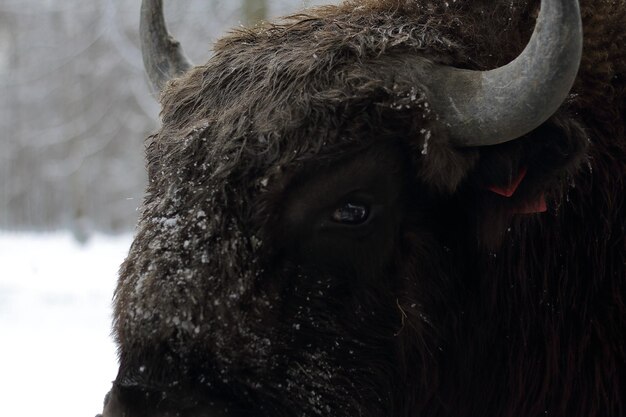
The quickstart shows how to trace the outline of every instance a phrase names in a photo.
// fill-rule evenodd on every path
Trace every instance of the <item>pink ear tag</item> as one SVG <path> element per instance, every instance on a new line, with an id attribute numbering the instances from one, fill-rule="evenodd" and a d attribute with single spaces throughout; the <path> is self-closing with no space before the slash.
<path id="1" fill-rule="evenodd" d="M 513 195 L 525 177 L 527 173 L 527 167 L 522 167 L 518 175 L 509 185 L 505 186 L 498 186 L 494 185 L 486 187 L 491 191 L 497 194 L 508 198 L 509 197 L 513 196 Z"/>
<path id="2" fill-rule="evenodd" d="M 508 185 L 502 187 L 493 185 L 488 187 L 489 190 L 501 196 L 509 198 L 514 195 L 514 194 L 525 177 L 527 173 L 527 168 L 523 167 L 516 178 Z M 514 214 L 527 214 L 542 213 L 547 211 L 547 205 L 544 192 L 534 201 L 532 201 L 514 210 Z"/>

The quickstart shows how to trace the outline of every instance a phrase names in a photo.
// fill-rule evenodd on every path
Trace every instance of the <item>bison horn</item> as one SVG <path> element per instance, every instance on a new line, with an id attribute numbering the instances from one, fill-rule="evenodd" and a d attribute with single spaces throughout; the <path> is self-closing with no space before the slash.
<path id="1" fill-rule="evenodd" d="M 547 120 L 565 100 L 574 82 L 580 63 L 582 51 L 582 27 L 578 0 L 542 0 L 540 13 L 532 36 L 527 46 L 517 58 L 505 66 L 487 71 L 474 71 L 442 66 L 430 63 L 418 66 L 421 80 L 426 82 L 431 102 L 448 131 L 454 144 L 461 147 L 494 145 L 518 138 L 531 131 Z"/>
<path id="2" fill-rule="evenodd" d="M 185 55 L 179 43 L 168 34 L 163 15 L 163 7 L 162 0 L 143 0 L 141 8 L 140 27 L 141 46 L 144 64 L 154 91 L 159 92 L 163 89 L 168 80 L 181 74 L 187 71 L 192 65 Z"/>

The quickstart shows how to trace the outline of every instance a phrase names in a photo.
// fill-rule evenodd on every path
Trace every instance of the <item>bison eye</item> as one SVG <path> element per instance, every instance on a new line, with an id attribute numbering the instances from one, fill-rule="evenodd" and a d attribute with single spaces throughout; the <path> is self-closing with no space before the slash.
<path id="1" fill-rule="evenodd" d="M 370 213 L 370 208 L 367 206 L 362 204 L 346 203 L 335 209 L 332 215 L 332 220 L 335 222 L 347 225 L 361 225 L 368 220 Z"/>

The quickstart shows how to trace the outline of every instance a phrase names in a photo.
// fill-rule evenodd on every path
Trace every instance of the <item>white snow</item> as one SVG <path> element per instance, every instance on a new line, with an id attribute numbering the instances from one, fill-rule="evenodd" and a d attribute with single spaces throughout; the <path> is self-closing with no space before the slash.
<path id="1" fill-rule="evenodd" d="M 117 362 L 114 343 L 110 335 L 111 323 L 111 300 L 119 267 L 125 256 L 131 241 L 131 236 L 115 237 L 96 236 L 85 245 L 80 245 L 68 234 L 14 234 L 0 233 L 0 416 L 15 417 L 49 416 L 54 417 L 92 417 L 102 411 L 102 400 L 117 372 Z"/>

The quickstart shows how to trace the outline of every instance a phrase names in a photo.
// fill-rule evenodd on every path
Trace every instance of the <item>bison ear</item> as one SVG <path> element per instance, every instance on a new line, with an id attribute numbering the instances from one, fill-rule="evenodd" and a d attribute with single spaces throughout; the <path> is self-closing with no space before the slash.
<path id="1" fill-rule="evenodd" d="M 575 122 L 563 115 L 557 115 L 529 134 L 517 140 L 499 145 L 480 148 L 479 158 L 473 169 L 468 175 L 462 191 L 463 206 L 469 208 L 470 223 L 476 226 L 478 242 L 493 249 L 499 245 L 510 226 L 517 221 L 539 216 L 552 216 L 572 183 L 571 179 L 585 159 L 588 140 L 584 130 Z"/>

